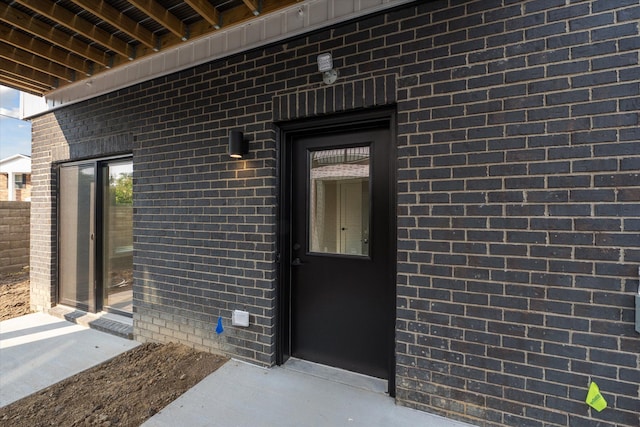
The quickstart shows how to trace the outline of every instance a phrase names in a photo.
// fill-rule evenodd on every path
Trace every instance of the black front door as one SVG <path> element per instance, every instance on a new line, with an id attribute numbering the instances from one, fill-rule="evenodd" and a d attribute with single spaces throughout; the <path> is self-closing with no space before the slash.
<path id="1" fill-rule="evenodd" d="M 290 139 L 287 146 L 289 162 L 290 236 L 288 252 L 290 283 L 290 356 L 333 366 L 385 379 L 389 379 L 393 349 L 394 307 L 393 252 L 390 231 L 394 226 L 391 207 L 392 188 L 390 168 L 390 132 L 388 127 L 377 127 L 298 136 Z"/>

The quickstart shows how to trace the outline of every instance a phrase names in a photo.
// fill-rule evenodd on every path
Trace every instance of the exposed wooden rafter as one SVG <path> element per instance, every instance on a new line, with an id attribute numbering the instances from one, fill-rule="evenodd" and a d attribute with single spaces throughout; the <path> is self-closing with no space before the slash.
<path id="1" fill-rule="evenodd" d="M 108 5 L 102 0 L 71 0 L 76 4 L 84 9 L 88 12 L 98 17 L 117 28 L 148 47 L 155 50 L 160 50 L 155 35 L 122 13 Z"/>
<path id="2" fill-rule="evenodd" d="M 63 66 L 73 69 L 88 76 L 92 74 L 90 65 L 80 58 L 71 54 L 67 51 L 46 43 L 17 31 L 16 30 L 0 24 L 0 39 L 6 43 L 26 51 L 43 58 L 47 58 L 52 61 Z"/>
<path id="3" fill-rule="evenodd" d="M 51 90 L 43 85 L 39 84 L 35 85 L 21 78 L 17 78 L 6 74 L 2 71 L 0 71 L 0 84 L 10 87 L 12 87 L 22 91 L 36 95 L 40 95 L 44 92 Z"/>
<path id="4" fill-rule="evenodd" d="M 185 0 L 185 2 L 201 16 L 205 20 L 215 28 L 219 29 L 222 25 L 219 11 L 214 7 L 206 0 Z"/>
<path id="5" fill-rule="evenodd" d="M 227 28 L 306 0 L 185 0 L 169 4 L 155 0 L 130 0 L 115 2 L 104 0 L 12 0 L 0 2 L 0 56 L 3 60 L 0 70 L 1 76 L 0 83 L 33 93 L 44 94 L 51 90 L 139 59 L 176 45 L 208 35 L 222 27 Z"/>
<path id="6" fill-rule="evenodd" d="M 128 2 L 146 14 L 152 19 L 162 25 L 183 41 L 188 40 L 187 26 L 173 14 L 153 0 L 128 0 Z"/>
<path id="7" fill-rule="evenodd" d="M 250 9 L 252 13 L 256 16 L 260 14 L 259 4 L 258 0 L 243 0 L 246 6 Z"/>
<path id="8" fill-rule="evenodd" d="M 50 90 L 56 88 L 58 85 L 58 79 L 50 75 L 26 66 L 14 62 L 6 59 L 0 62 L 0 71 L 1 71 L 12 78 L 17 79 L 24 80 L 26 84 L 37 87 L 41 87 Z"/>
<path id="9" fill-rule="evenodd" d="M 3 3 L 0 3 L 0 20 L 31 34 L 35 35 L 52 44 L 70 51 L 80 56 L 104 66 L 110 66 L 110 56 L 88 44 L 81 41 L 69 34 L 48 25 L 34 17 L 20 11 Z"/>
<path id="10" fill-rule="evenodd" d="M 90 22 L 53 2 L 36 1 L 28 0 L 15 0 L 15 2 L 31 9 L 35 12 L 41 14 L 63 26 L 72 29 L 78 33 L 100 45 L 104 46 L 124 57 L 133 59 L 135 56 L 134 50 L 132 46 L 118 38 L 94 25 Z"/>
<path id="11" fill-rule="evenodd" d="M 48 60 L 38 56 L 34 55 L 29 52 L 17 48 L 4 42 L 0 41 L 0 57 L 43 72 L 57 77 L 67 82 L 72 82 L 76 80 L 76 74 L 74 71 Z"/>

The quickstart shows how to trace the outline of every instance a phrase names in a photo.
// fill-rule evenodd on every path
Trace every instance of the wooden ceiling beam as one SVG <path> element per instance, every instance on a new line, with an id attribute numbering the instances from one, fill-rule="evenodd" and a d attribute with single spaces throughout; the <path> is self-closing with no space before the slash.
<path id="1" fill-rule="evenodd" d="M 38 85 L 33 85 L 20 79 L 17 79 L 4 73 L 0 70 L 0 84 L 9 87 L 38 96 L 42 96 L 50 90 L 42 86 Z"/>
<path id="2" fill-rule="evenodd" d="M 61 25 L 74 31 L 104 47 L 121 55 L 126 58 L 133 59 L 137 56 L 131 45 L 94 25 L 90 22 L 70 11 L 51 1 L 33 0 L 13 0 L 16 2 L 56 22 Z"/>
<path id="3" fill-rule="evenodd" d="M 186 3 L 198 14 L 207 22 L 211 25 L 216 29 L 219 29 L 222 25 L 220 17 L 220 12 L 214 7 L 206 0 L 185 0 L 185 4 Z"/>
<path id="4" fill-rule="evenodd" d="M 132 20 L 104 0 L 72 0 L 86 11 L 118 28 L 138 41 L 130 44 L 117 36 L 120 32 L 107 32 L 86 19 L 82 13 L 77 14 L 63 7 L 55 0 L 13 0 L 0 2 L 0 58 L 15 62 L 1 65 L 0 72 L 8 79 L 18 79 L 20 75 L 28 92 L 41 94 L 46 93 L 54 86 L 61 87 L 107 68 L 117 67 L 132 60 L 152 55 L 154 50 L 167 48 L 178 45 L 188 38 L 195 39 L 211 34 L 223 24 L 228 27 L 251 21 L 257 14 L 266 15 L 296 4 L 300 0 L 244 0 L 236 6 L 221 13 L 207 0 L 182 0 L 203 18 L 187 26 L 156 0 L 127 0 L 131 5 L 166 28 L 171 34 L 160 39 L 147 30 L 146 38 L 140 35 L 141 24 Z M 33 12 L 24 12 L 13 7 L 14 2 L 22 5 Z M 51 25 L 41 20 L 44 16 L 60 25 Z M 89 39 L 94 43 L 87 43 L 82 39 Z M 93 62 L 95 69 L 91 68 L 89 61 Z"/>
<path id="5" fill-rule="evenodd" d="M 255 18 L 252 12 L 243 4 L 227 10 L 222 14 L 221 18 L 225 27 L 227 27 L 241 23 Z M 275 12 L 279 10 L 297 3 L 297 0 L 262 0 L 261 14 L 264 15 Z M 191 33 L 192 37 L 202 36 L 212 32 L 209 22 L 202 20 L 191 25 Z"/>
<path id="6" fill-rule="evenodd" d="M 129 18 L 121 12 L 110 6 L 102 0 L 70 0 L 93 15 L 103 20 L 122 31 L 146 46 L 155 50 L 160 50 L 155 35 L 135 21 Z"/>
<path id="7" fill-rule="evenodd" d="M 168 30 L 185 42 L 189 37 L 187 33 L 188 29 L 185 24 L 169 11 L 160 5 L 154 0 L 126 0 L 131 4 L 141 11 L 148 15 L 152 19 L 162 25 Z"/>
<path id="8" fill-rule="evenodd" d="M 253 15 L 257 16 L 260 14 L 260 10 L 258 0 L 243 0 L 245 4 L 251 11 Z"/>
<path id="9" fill-rule="evenodd" d="M 110 56 L 99 50 L 81 41 L 69 34 L 50 26 L 43 22 L 1 2 L 0 5 L 0 20 L 41 38 L 51 43 L 68 50 L 80 56 L 106 67 L 111 66 Z"/>
<path id="10" fill-rule="evenodd" d="M 46 58 L 65 67 L 75 70 L 87 76 L 94 74 L 90 64 L 78 57 L 73 55 L 67 51 L 41 41 L 35 38 L 24 34 L 12 28 L 7 27 L 4 25 L 0 25 L 0 39 L 4 42 L 43 58 Z"/>
<path id="11" fill-rule="evenodd" d="M 67 82 L 72 82 L 76 80 L 74 70 L 69 69 L 53 62 L 32 54 L 0 41 L 0 57 L 23 65 L 57 77 Z"/>
<path id="12" fill-rule="evenodd" d="M 0 70 L 9 76 L 16 79 L 25 80 L 25 83 L 35 86 L 41 86 L 49 90 L 55 89 L 58 85 L 58 79 L 53 76 L 32 68 L 14 62 L 9 60 L 0 61 Z"/>

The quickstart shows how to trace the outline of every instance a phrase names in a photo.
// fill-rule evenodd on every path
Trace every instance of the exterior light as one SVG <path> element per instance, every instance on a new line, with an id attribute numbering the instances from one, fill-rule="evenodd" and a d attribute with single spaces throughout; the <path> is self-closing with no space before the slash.
<path id="1" fill-rule="evenodd" d="M 329 71 L 333 69 L 333 64 L 332 55 L 329 53 L 325 53 L 318 55 L 317 59 L 318 65 L 318 69 L 320 72 L 324 72 Z"/>
<path id="2" fill-rule="evenodd" d="M 238 159 L 242 158 L 242 156 L 248 153 L 248 142 L 244 140 L 244 134 L 240 131 L 231 131 L 229 135 L 229 143 L 228 148 L 230 157 Z"/>
<path id="3" fill-rule="evenodd" d="M 317 60 L 318 65 L 318 69 L 323 75 L 323 80 L 325 84 L 330 84 L 334 83 L 337 79 L 338 75 L 337 70 L 333 69 L 333 64 L 332 55 L 329 53 L 325 53 L 318 55 Z"/>

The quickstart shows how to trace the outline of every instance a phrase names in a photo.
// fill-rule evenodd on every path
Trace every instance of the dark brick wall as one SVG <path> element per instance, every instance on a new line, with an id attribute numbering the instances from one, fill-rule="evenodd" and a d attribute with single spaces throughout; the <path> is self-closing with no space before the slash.
<path id="1" fill-rule="evenodd" d="M 57 232 L 56 211 L 56 191 L 57 183 L 56 176 L 52 172 L 52 148 L 67 146 L 66 142 L 54 115 L 50 114 L 34 120 L 32 126 L 32 189 L 30 239 L 30 301 L 31 309 L 37 311 L 44 311 L 56 304 L 55 297 L 57 288 L 56 239 Z"/>
<path id="2" fill-rule="evenodd" d="M 639 374 L 640 337 L 633 329 L 633 296 L 638 286 L 638 219 L 640 212 L 640 135 L 638 124 L 640 93 L 638 58 L 640 2 L 573 2 L 543 0 L 518 2 L 459 2 L 455 7 L 439 9 L 440 2 L 422 7 L 435 10 L 399 23 L 403 32 L 414 31 L 420 47 L 409 67 L 421 72 L 407 76 L 403 66 L 398 82 L 399 161 L 398 346 L 398 396 L 426 409 L 514 426 L 572 425 L 640 425 Z M 599 384 L 611 407 L 599 414 L 585 406 L 586 389 L 591 379 Z"/>
<path id="3" fill-rule="evenodd" d="M 131 150 L 134 160 L 135 331 L 139 340 L 178 341 L 268 365 L 275 363 L 277 202 L 276 133 L 274 122 L 384 105 L 397 107 L 397 373 L 397 402 L 481 425 L 546 426 L 638 426 L 640 402 L 640 336 L 633 329 L 633 295 L 637 290 L 640 259 L 640 131 L 639 1 L 499 0 L 447 0 L 414 5 L 161 78 L 75 105 L 35 120 L 34 128 L 35 191 L 34 204 L 50 216 L 56 207 L 46 188 L 55 182 L 48 162 Z M 231 129 L 243 129 L 252 149 L 246 160 L 228 161 L 225 139 Z M 330 50 L 341 76 L 334 86 L 324 86 L 315 65 L 316 54 Z M 610 407 L 599 414 L 583 403 L 590 380 L 598 382 Z M 229 320 L 232 309 L 251 311 L 251 328 L 233 329 Z M 49 254 L 44 250 L 31 262 L 48 266 Z M 216 318 L 222 315 L 225 332 L 219 336 L 214 333 Z M 56 240 L 45 228 L 37 238 L 49 243 Z M 34 283 L 35 289 L 47 289 L 47 280 Z"/>

